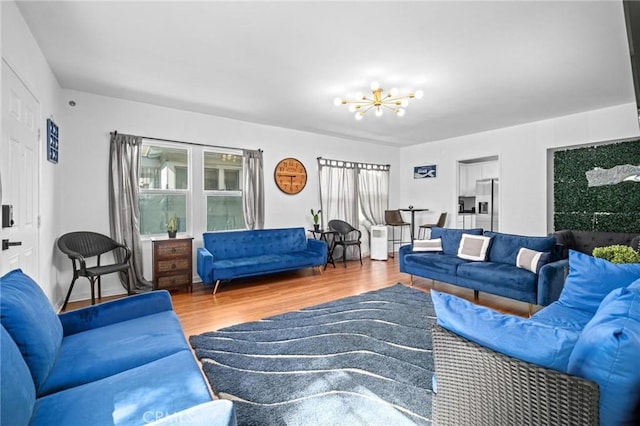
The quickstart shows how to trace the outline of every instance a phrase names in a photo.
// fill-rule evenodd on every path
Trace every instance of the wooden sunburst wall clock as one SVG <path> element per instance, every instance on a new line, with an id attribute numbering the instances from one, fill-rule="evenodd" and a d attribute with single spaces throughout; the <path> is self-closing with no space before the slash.
<path id="1" fill-rule="evenodd" d="M 274 172 L 274 177 L 277 187 L 283 192 L 287 194 L 297 194 L 303 190 L 307 181 L 307 172 L 302 162 L 294 158 L 285 158 L 276 165 Z"/>

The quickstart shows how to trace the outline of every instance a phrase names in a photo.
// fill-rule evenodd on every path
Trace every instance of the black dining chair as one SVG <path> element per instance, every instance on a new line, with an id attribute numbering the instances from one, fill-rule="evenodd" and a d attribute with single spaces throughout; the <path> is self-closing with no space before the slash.
<path id="1" fill-rule="evenodd" d="M 129 274 L 131 251 L 128 247 L 115 241 L 109 237 L 98 233 L 86 231 L 74 232 L 65 234 L 58 238 L 57 245 L 59 249 L 71 259 L 73 268 L 73 277 L 63 305 L 62 310 L 65 309 L 71 294 L 75 281 L 80 277 L 86 277 L 89 281 L 91 285 L 91 299 L 92 305 L 95 304 L 95 284 L 98 283 L 98 298 L 101 298 L 101 276 L 107 274 L 118 272 L 122 272 L 126 275 L 127 281 L 128 293 L 131 294 L 131 290 L 129 284 Z M 100 265 L 101 255 L 106 253 L 119 251 L 122 255 L 122 261 L 117 260 L 113 263 L 106 265 Z M 87 259 L 97 257 L 95 266 L 87 266 Z"/>
<path id="2" fill-rule="evenodd" d="M 361 232 L 345 221 L 335 219 L 328 222 L 328 225 L 330 229 L 336 232 L 332 246 L 331 253 L 329 257 L 333 259 L 333 252 L 336 246 L 343 246 L 343 262 L 346 269 L 346 253 L 347 247 L 357 246 L 358 247 L 360 262 L 362 266 L 361 243 Z"/>
<path id="3" fill-rule="evenodd" d="M 397 245 L 401 245 L 403 241 L 403 230 L 405 226 L 410 227 L 411 223 L 405 222 L 401 214 L 400 210 L 385 210 L 385 225 L 390 226 L 392 229 L 390 241 L 392 242 L 392 252 L 389 257 L 394 257 L 395 247 Z M 396 239 L 395 229 L 400 226 L 400 239 Z"/>
<path id="4" fill-rule="evenodd" d="M 442 212 L 436 224 L 424 224 L 419 226 L 418 237 L 418 239 L 423 239 L 420 237 L 426 236 L 426 230 L 429 229 L 429 230 L 433 227 L 444 227 L 446 220 L 447 216 L 447 212 Z M 423 235 L 423 230 L 424 232 L 425 235 Z"/>

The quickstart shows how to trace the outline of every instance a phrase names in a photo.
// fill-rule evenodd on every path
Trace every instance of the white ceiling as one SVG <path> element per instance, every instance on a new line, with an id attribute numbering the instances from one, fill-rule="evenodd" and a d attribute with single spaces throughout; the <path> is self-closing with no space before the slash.
<path id="1" fill-rule="evenodd" d="M 622 4 L 618 1 L 535 2 L 521 1 L 391 1 L 387 2 L 355 1 L 223 2 L 145 1 L 141 2 L 93 1 L 18 1 L 18 6 L 62 87 L 270 125 L 397 146 L 405 146 L 525 123 L 635 101 Z M 333 106 L 333 98 L 368 89 L 371 80 L 378 80 L 384 89 L 424 90 L 424 99 L 412 101 L 402 119 L 388 113 L 379 119 L 370 113 L 358 122 L 344 107 Z"/>

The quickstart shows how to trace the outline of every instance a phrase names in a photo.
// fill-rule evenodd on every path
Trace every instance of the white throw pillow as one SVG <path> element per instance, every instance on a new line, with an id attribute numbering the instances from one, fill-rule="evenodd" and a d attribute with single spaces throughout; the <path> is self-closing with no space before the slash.
<path id="1" fill-rule="evenodd" d="M 458 257 L 468 260 L 479 261 L 485 261 L 491 238 L 486 236 L 473 235 L 469 234 L 462 234 L 462 235 L 458 250 Z"/>
<path id="2" fill-rule="evenodd" d="M 436 252 L 443 251 L 442 242 L 441 238 L 434 238 L 436 239 L 424 240 L 413 240 L 413 252 Z"/>
<path id="3" fill-rule="evenodd" d="M 537 251 L 522 247 L 519 250 L 516 260 L 516 266 L 519 268 L 523 268 L 528 270 L 534 273 L 538 273 L 540 267 L 549 262 L 549 253 L 546 253 Z"/>

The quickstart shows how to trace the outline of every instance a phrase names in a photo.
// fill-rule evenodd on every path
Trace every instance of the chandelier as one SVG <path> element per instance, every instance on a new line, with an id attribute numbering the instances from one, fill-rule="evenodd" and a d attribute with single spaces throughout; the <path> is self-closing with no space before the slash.
<path id="1" fill-rule="evenodd" d="M 335 98 L 334 103 L 336 106 L 347 105 L 350 112 L 355 112 L 355 120 L 361 120 L 368 111 L 374 110 L 375 115 L 379 117 L 382 116 L 385 109 L 392 111 L 399 117 L 405 116 L 405 109 L 409 103 L 409 99 L 421 99 L 423 96 L 423 91 L 419 90 L 414 93 L 410 93 L 405 95 L 399 95 L 398 88 L 392 88 L 386 95 L 377 81 L 373 81 L 370 86 L 372 91 L 372 97 L 369 97 L 360 92 L 356 93 L 353 100 Z"/>

